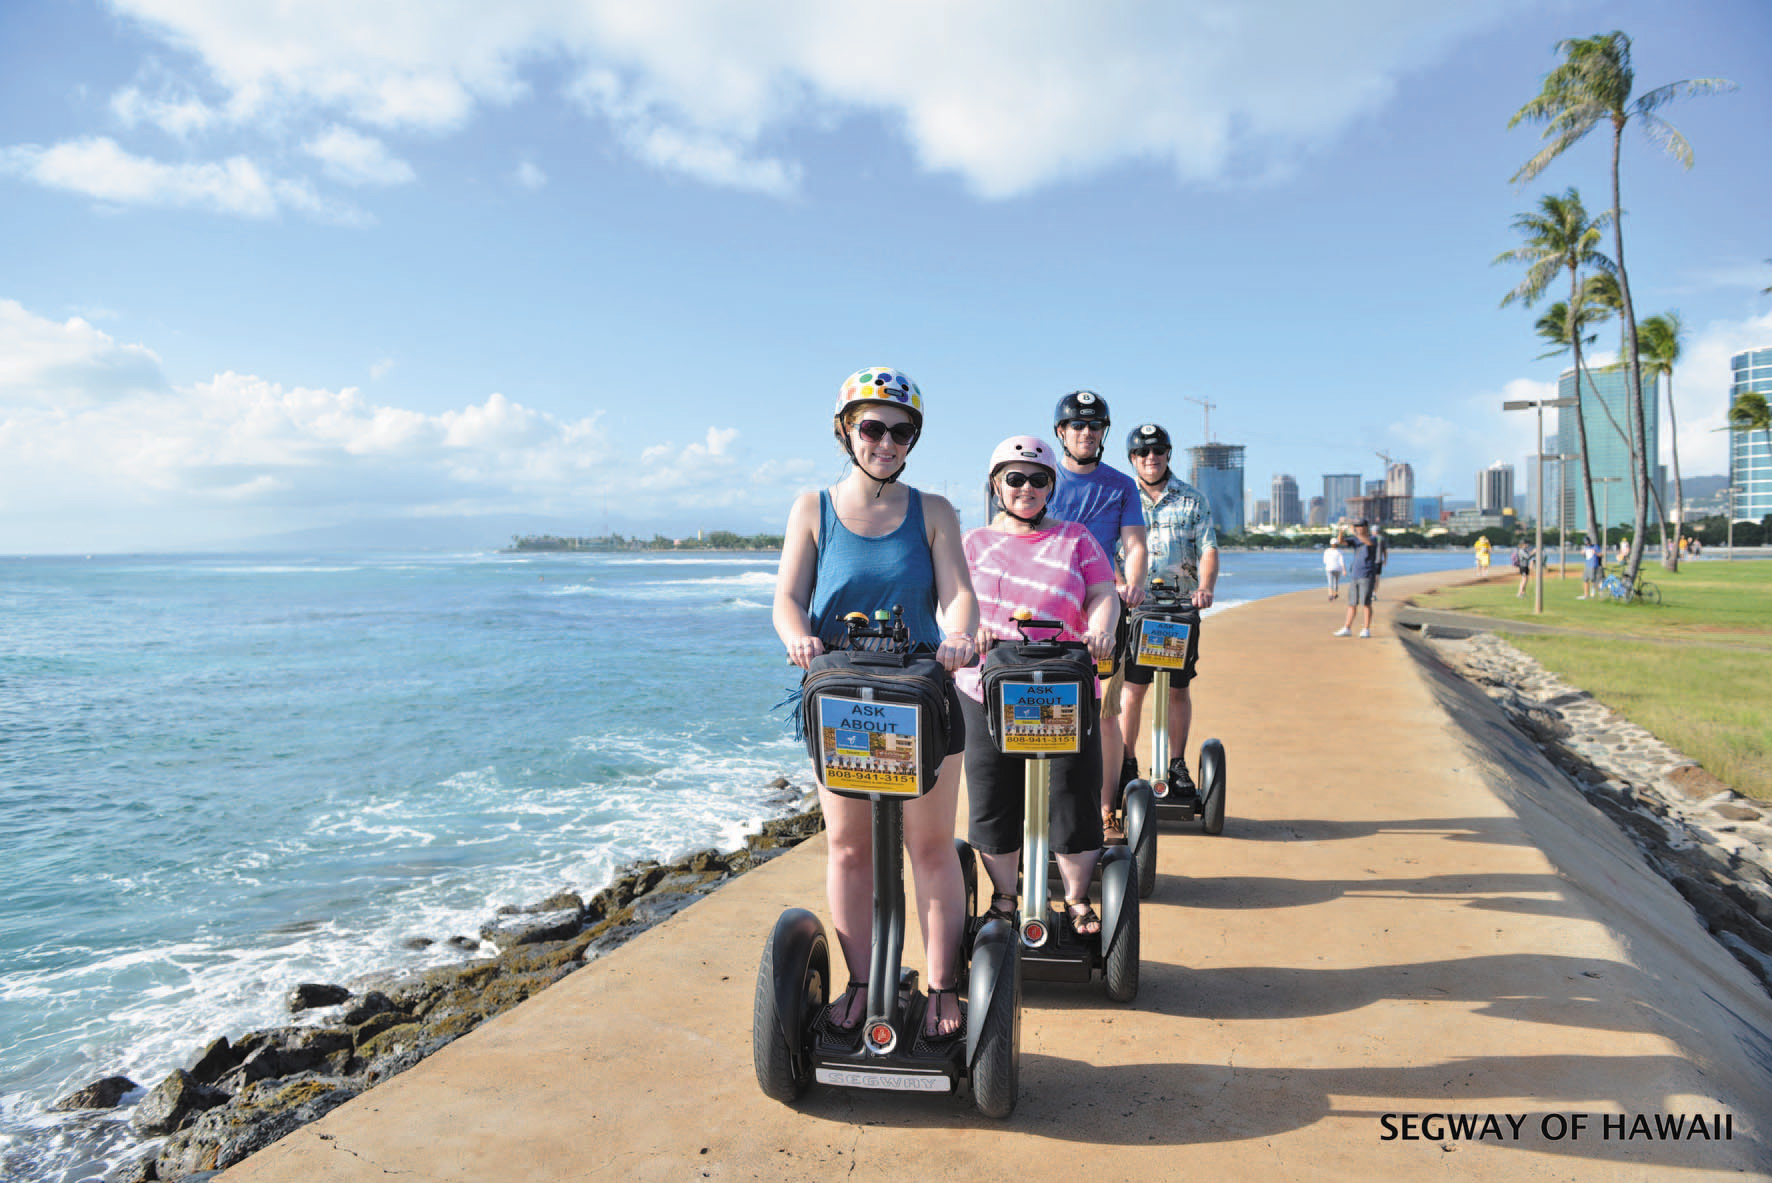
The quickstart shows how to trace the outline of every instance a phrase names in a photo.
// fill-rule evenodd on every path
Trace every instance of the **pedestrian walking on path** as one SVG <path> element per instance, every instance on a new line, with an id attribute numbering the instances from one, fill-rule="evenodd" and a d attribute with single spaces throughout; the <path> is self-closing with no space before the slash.
<path id="1" fill-rule="evenodd" d="M 1328 601 L 1338 600 L 1340 579 L 1347 569 L 1340 549 L 1334 545 L 1327 545 L 1324 551 L 1323 560 L 1328 592 Z"/>

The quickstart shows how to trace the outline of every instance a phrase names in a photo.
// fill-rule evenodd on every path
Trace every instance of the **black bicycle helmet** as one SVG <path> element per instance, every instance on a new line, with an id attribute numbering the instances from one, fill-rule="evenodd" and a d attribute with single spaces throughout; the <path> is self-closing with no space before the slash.
<path id="1" fill-rule="evenodd" d="M 1100 421 L 1104 429 L 1111 424 L 1108 405 L 1102 396 L 1090 390 L 1077 390 L 1067 394 L 1059 400 L 1054 413 L 1055 430 L 1059 425 L 1072 420 Z"/>
<path id="2" fill-rule="evenodd" d="M 1140 448 L 1172 448 L 1170 437 L 1164 428 L 1155 424 L 1143 424 L 1129 431 L 1126 447 L 1128 455 Z"/>

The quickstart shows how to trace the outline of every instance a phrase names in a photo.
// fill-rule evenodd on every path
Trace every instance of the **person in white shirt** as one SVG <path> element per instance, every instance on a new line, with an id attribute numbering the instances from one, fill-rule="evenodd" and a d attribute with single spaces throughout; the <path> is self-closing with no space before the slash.
<path id="1" fill-rule="evenodd" d="M 1325 547 L 1323 561 L 1328 590 L 1328 601 L 1337 600 L 1339 593 L 1339 582 L 1346 569 L 1345 561 L 1339 548 L 1333 545 Z"/>

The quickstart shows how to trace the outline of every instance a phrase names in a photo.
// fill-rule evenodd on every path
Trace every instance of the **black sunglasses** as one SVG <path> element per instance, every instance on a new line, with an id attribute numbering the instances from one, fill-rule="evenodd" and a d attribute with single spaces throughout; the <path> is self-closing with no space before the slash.
<path id="1" fill-rule="evenodd" d="M 1085 430 L 1102 431 L 1109 425 L 1104 421 L 1075 419 L 1066 422 L 1062 425 L 1073 430 L 1081 431 Z"/>
<path id="2" fill-rule="evenodd" d="M 1051 478 L 1049 474 L 1043 471 L 1029 474 L 1018 471 L 1010 471 L 1002 475 L 1003 483 L 1010 488 L 1020 488 L 1024 485 L 1028 485 L 1036 489 L 1046 489 L 1051 482 Z"/>
<path id="3" fill-rule="evenodd" d="M 856 425 L 856 429 L 861 436 L 870 442 L 878 442 L 890 433 L 893 442 L 901 446 L 910 444 L 917 438 L 918 430 L 912 422 L 903 422 L 889 426 L 880 420 L 862 419 Z"/>
<path id="4" fill-rule="evenodd" d="M 1157 447 L 1145 446 L 1132 449 L 1130 454 L 1137 458 L 1143 458 L 1153 455 L 1161 457 L 1168 456 L 1171 452 L 1171 447 Z"/>

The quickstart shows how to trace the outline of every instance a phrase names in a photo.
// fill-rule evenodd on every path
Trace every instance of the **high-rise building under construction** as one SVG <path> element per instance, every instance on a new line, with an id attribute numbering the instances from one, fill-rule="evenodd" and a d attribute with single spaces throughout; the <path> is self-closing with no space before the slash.
<path id="1" fill-rule="evenodd" d="M 1189 462 L 1187 481 L 1208 498 L 1215 529 L 1222 533 L 1240 533 L 1244 528 L 1244 446 L 1211 443 L 1188 448 Z"/>

